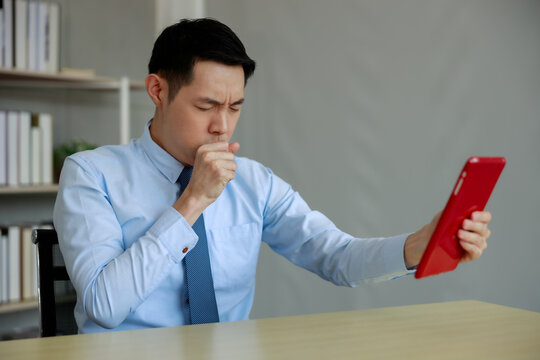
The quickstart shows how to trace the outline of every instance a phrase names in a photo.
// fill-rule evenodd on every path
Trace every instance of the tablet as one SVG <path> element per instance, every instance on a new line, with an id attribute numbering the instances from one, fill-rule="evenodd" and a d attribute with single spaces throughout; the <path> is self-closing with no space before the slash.
<path id="1" fill-rule="evenodd" d="M 420 278 L 454 270 L 457 266 L 463 254 L 463 250 L 460 246 L 456 235 L 464 220 L 470 217 L 473 212 L 484 210 L 486 204 L 505 165 L 506 161 L 504 157 L 470 157 L 464 166 L 458 178 L 448 201 L 443 211 L 416 271 L 415 277 Z"/>

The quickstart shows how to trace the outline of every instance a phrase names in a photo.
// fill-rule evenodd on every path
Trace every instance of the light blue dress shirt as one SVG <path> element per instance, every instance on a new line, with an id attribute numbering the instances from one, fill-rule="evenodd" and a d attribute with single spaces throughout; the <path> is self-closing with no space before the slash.
<path id="1" fill-rule="evenodd" d="M 182 216 L 172 207 L 179 195 L 178 177 L 184 167 L 152 140 L 149 131 L 149 121 L 141 138 L 123 146 L 106 146 L 72 155 L 66 159 L 61 175 L 60 186 L 54 210 L 54 223 L 68 272 L 77 292 L 76 319 L 81 333 L 183 325 L 188 317 L 182 260 L 185 248 L 190 249 L 197 243 L 198 237 Z M 235 157 L 238 166 L 235 179 L 228 183 L 220 197 L 204 211 L 210 258 L 220 321 L 248 320 L 254 297 L 256 267 L 261 241 L 294 263 L 338 285 L 354 286 L 363 282 L 390 279 L 409 273 L 404 265 L 403 246 L 407 235 L 385 238 L 359 239 L 338 230 L 332 222 L 319 212 L 311 210 L 299 194 L 269 169 L 252 160 Z"/>

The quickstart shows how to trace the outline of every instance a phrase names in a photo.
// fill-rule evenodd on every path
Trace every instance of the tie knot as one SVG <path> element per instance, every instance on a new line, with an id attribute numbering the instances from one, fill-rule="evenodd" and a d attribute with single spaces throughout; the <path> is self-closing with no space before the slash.
<path id="1" fill-rule="evenodd" d="M 186 166 L 182 171 L 178 179 L 178 181 L 180 184 L 180 188 L 181 192 L 183 192 L 187 186 L 190 180 L 192 173 L 193 169 L 194 168 L 190 166 Z"/>

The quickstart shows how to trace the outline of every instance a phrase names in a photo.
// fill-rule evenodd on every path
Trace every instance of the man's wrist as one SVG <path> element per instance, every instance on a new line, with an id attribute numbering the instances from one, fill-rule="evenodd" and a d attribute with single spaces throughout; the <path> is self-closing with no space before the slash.
<path id="1" fill-rule="evenodd" d="M 418 254 L 418 248 L 419 248 L 418 244 L 421 240 L 420 239 L 419 231 L 408 236 L 405 241 L 404 248 L 404 261 L 405 265 L 408 270 L 414 270 L 417 266 L 420 260 L 422 254 Z"/>
<path id="2" fill-rule="evenodd" d="M 190 226 L 192 226 L 209 204 L 205 201 L 195 196 L 191 195 L 187 189 L 182 195 L 175 203 L 173 207 L 183 216 Z"/>

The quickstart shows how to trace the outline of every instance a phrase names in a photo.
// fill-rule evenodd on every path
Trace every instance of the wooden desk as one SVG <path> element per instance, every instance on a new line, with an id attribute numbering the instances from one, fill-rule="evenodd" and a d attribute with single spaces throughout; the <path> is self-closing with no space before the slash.
<path id="1" fill-rule="evenodd" d="M 540 359 L 540 313 L 522 310 L 475 301 L 452 302 L 289 317 L 275 318 L 226 323 L 130 331 L 8 341 L 0 343 L 0 360 L 56 359 L 98 360 L 105 359 L 148 359 L 157 360 L 176 359 L 354 359 L 365 358 L 418 359 Z"/>

